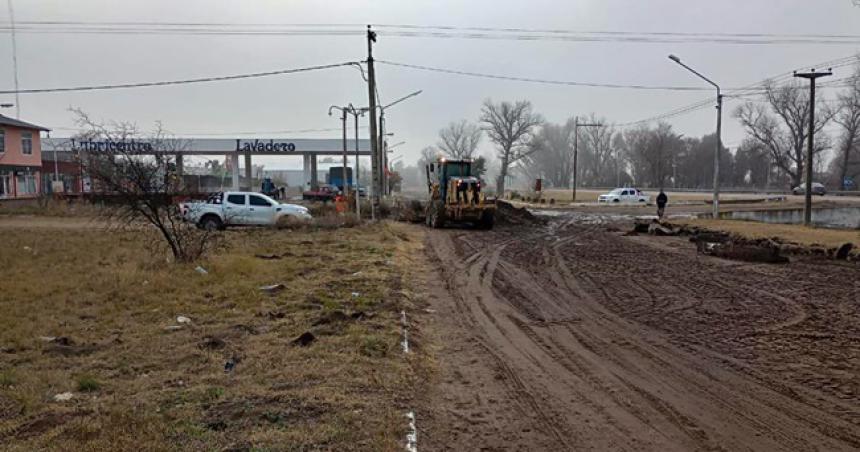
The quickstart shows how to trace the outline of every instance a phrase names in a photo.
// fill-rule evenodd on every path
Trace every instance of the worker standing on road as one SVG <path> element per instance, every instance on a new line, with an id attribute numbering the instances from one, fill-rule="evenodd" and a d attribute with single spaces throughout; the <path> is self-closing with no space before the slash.
<path id="1" fill-rule="evenodd" d="M 656 199 L 656 203 L 658 208 L 657 213 L 658 219 L 662 220 L 665 211 L 665 207 L 667 203 L 668 198 L 664 191 L 661 189 Z"/>

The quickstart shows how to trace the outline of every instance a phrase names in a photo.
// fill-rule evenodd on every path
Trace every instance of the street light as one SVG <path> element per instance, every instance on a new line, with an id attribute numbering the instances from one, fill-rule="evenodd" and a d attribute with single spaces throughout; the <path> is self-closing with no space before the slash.
<path id="1" fill-rule="evenodd" d="M 722 95 L 719 86 L 714 82 L 698 72 L 681 62 L 680 58 L 675 55 L 669 54 L 668 58 L 686 69 L 716 88 L 717 94 L 717 119 L 716 132 L 717 140 L 714 158 L 715 162 L 714 167 L 713 194 L 713 218 L 718 220 L 719 214 L 719 174 L 721 143 L 721 128 L 722 106 Z"/>
<path id="2" fill-rule="evenodd" d="M 397 143 L 389 146 L 386 146 L 386 150 L 390 153 L 393 153 L 392 149 L 398 146 L 402 145 L 406 143 L 405 141 L 401 141 Z"/>
<path id="3" fill-rule="evenodd" d="M 387 178 L 384 169 L 387 168 L 387 154 L 384 150 L 384 136 L 386 136 L 384 126 L 384 118 L 385 110 L 403 101 L 421 94 L 424 90 L 419 90 L 400 98 L 386 105 L 378 107 L 380 111 L 380 129 L 378 149 L 382 150 L 377 158 L 379 158 L 379 167 L 383 169 L 382 174 L 380 188 L 383 194 L 387 195 L 389 190 L 388 189 Z"/>
<path id="4" fill-rule="evenodd" d="M 346 124 L 348 109 L 347 107 L 329 106 L 328 115 L 332 116 L 332 110 L 336 109 L 341 111 L 342 128 L 343 136 L 343 164 L 342 173 L 343 195 L 348 200 L 349 192 L 347 173 L 347 135 Z"/>
<path id="5" fill-rule="evenodd" d="M 354 116 L 355 134 L 355 166 L 354 173 L 355 171 L 356 215 L 360 223 L 361 220 L 360 191 L 360 182 L 359 177 L 360 173 L 359 168 L 359 131 L 358 120 L 359 116 L 363 116 L 370 108 L 357 108 L 350 103 L 347 108 L 347 111 Z"/>

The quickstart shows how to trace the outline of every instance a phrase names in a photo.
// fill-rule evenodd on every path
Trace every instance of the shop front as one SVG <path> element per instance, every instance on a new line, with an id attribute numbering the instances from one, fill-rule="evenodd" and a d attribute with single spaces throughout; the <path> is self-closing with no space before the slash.
<path id="1" fill-rule="evenodd" d="M 42 158 L 40 132 L 48 132 L 46 128 L 4 116 L 0 114 L 0 199 L 24 199 L 38 197 L 41 192 L 41 174 Z"/>

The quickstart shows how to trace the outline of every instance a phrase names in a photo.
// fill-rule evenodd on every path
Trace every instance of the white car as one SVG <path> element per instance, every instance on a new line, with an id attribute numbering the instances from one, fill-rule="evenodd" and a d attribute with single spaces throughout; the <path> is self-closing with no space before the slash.
<path id="1" fill-rule="evenodd" d="M 634 188 L 616 188 L 608 193 L 600 195 L 598 199 L 598 203 L 635 203 L 648 204 L 650 201 L 650 196 L 645 194 L 638 189 Z"/>
<path id="2" fill-rule="evenodd" d="M 293 204 L 282 204 L 264 194 L 252 192 L 219 192 L 212 195 L 205 201 L 182 203 L 179 206 L 185 220 L 196 224 L 200 227 L 209 230 L 223 229 L 229 226 L 276 225 L 282 217 L 290 216 L 300 219 L 312 219 L 307 207 Z"/>

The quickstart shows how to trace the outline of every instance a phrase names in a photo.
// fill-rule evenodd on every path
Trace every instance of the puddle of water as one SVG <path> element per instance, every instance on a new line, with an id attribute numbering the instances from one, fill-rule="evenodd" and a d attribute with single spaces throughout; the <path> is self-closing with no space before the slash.
<path id="1" fill-rule="evenodd" d="M 813 208 L 812 215 L 812 224 L 819 227 L 842 229 L 860 229 L 860 207 Z M 720 219 L 742 220 L 781 224 L 803 224 L 803 209 L 782 209 L 780 210 L 736 211 L 720 213 Z M 701 218 L 712 218 L 712 214 L 703 214 Z"/>

